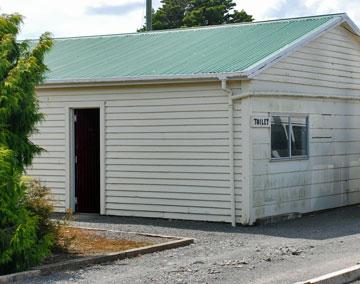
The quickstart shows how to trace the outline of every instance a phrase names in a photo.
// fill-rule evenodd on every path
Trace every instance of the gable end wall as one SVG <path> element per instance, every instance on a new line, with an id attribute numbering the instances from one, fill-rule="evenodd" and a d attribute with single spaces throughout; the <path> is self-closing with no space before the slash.
<path id="1" fill-rule="evenodd" d="M 270 129 L 263 128 L 251 129 L 251 134 L 253 157 L 253 185 L 252 189 L 253 205 L 253 219 L 294 212 L 308 212 L 352 204 L 360 202 L 360 42 L 359 38 L 340 26 L 334 28 L 258 75 L 248 86 L 248 91 L 253 93 L 251 100 L 253 115 L 268 115 L 272 112 L 303 114 L 309 115 L 310 129 L 309 138 L 310 156 L 308 160 L 270 162 Z M 336 96 L 345 99 L 323 98 L 311 98 L 308 96 Z M 351 100 L 344 98 L 349 96 L 358 97 L 359 99 Z M 291 96 L 295 93 L 306 96 L 301 97 Z M 275 96 L 270 93 L 280 94 Z"/>

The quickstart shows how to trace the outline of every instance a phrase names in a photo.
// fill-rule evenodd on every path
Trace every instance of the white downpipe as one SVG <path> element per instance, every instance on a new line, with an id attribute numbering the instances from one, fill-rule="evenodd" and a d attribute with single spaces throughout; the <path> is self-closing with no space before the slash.
<path id="1" fill-rule="evenodd" d="M 234 169 L 234 134 L 233 105 L 233 91 L 229 88 L 227 86 L 227 80 L 226 78 L 222 79 L 218 78 L 221 80 L 221 86 L 222 90 L 228 94 L 228 108 L 229 130 L 229 173 L 230 189 L 230 193 L 231 201 L 230 199 L 231 209 L 230 207 L 231 213 L 231 223 L 234 228 L 236 225 L 236 197 L 235 192 Z"/>

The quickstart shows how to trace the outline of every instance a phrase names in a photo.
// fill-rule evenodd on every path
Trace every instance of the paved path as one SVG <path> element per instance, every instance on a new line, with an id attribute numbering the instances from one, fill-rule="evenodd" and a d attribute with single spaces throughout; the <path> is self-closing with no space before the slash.
<path id="1" fill-rule="evenodd" d="M 177 221 L 136 218 L 104 217 L 89 215 L 77 215 L 77 223 L 83 226 L 104 227 L 118 230 L 165 234 L 190 237 L 196 238 L 196 243 L 190 246 L 102 265 L 89 267 L 76 272 L 62 272 L 30 281 L 26 283 L 128 283 L 233 283 L 290 283 L 311 278 L 357 264 L 360 260 L 360 206 L 354 206 L 329 211 L 275 224 L 250 227 L 241 227 L 233 228 L 228 224 L 223 224 L 200 222 Z"/>

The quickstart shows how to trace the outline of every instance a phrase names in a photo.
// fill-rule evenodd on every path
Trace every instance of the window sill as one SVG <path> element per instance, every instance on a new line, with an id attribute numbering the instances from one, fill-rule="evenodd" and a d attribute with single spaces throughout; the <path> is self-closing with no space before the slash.
<path id="1" fill-rule="evenodd" d="M 274 162 L 289 161 L 294 161 L 309 160 L 309 156 L 297 156 L 299 157 L 280 158 L 270 158 L 270 162 Z"/>

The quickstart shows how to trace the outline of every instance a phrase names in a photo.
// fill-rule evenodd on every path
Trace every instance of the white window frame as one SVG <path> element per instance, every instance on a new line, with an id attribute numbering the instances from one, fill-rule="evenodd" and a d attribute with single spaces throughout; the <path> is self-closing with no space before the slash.
<path id="1" fill-rule="evenodd" d="M 282 113 L 281 113 L 271 113 L 270 116 L 270 160 L 273 161 L 279 161 L 300 160 L 304 160 L 309 159 L 309 150 L 310 152 L 309 145 L 310 147 L 309 138 L 309 128 L 310 130 L 309 121 L 309 115 L 307 114 Z M 289 135 L 293 133 L 291 127 L 292 127 L 291 118 L 293 117 L 300 118 L 304 118 L 306 119 L 307 141 L 306 140 L 307 153 L 306 155 L 296 156 L 292 156 L 291 150 L 291 141 L 292 137 L 289 137 L 288 142 L 289 156 L 287 157 L 282 157 L 276 158 L 272 157 L 272 147 L 271 143 L 272 139 L 272 117 L 274 116 L 278 116 L 287 117 L 288 119 L 287 135 Z"/>

